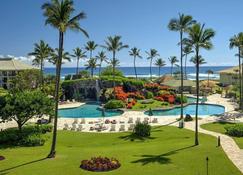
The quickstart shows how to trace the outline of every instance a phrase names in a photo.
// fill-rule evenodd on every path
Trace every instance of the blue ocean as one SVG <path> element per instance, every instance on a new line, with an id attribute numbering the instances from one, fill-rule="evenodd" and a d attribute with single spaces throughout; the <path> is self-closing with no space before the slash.
<path id="1" fill-rule="evenodd" d="M 215 73 L 209 76 L 212 79 L 219 79 L 219 76 L 218 71 L 226 69 L 232 67 L 230 66 L 202 66 L 204 67 L 200 67 L 200 74 L 199 76 L 201 80 L 203 79 L 207 79 L 208 75 L 206 72 L 206 71 L 210 69 L 211 70 Z M 148 67 L 137 67 L 137 71 L 138 77 L 145 78 L 149 77 L 150 75 L 150 68 Z M 61 71 L 61 77 L 63 80 L 65 76 L 71 74 L 75 74 L 76 70 L 76 68 L 74 67 L 63 67 Z M 126 77 L 133 77 L 135 76 L 133 67 L 118 67 L 119 71 L 120 69 Z M 187 67 L 187 71 L 188 79 L 193 80 L 195 80 L 195 76 L 196 76 L 195 72 L 196 70 L 194 66 L 190 66 L 192 67 Z M 169 67 L 165 67 L 161 68 L 161 75 L 166 74 L 170 74 L 171 70 L 171 68 Z M 55 73 L 55 68 L 50 68 L 50 67 L 44 69 L 45 74 L 50 74 L 54 75 Z M 158 77 L 159 73 L 159 71 L 158 67 L 152 67 L 152 76 L 154 77 Z M 99 69 L 95 69 L 94 72 L 95 75 L 97 75 L 99 71 Z M 174 68 L 172 72 L 179 71 L 179 69 L 178 68 Z M 78 70 L 86 70 L 84 69 L 86 68 L 82 67 Z"/>

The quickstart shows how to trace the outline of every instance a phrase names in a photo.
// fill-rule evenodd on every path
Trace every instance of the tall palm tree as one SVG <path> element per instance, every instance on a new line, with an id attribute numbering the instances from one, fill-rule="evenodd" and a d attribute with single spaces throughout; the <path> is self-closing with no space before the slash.
<path id="1" fill-rule="evenodd" d="M 198 61 L 199 66 L 200 65 L 206 64 L 206 62 L 204 58 L 203 59 L 201 55 L 199 55 L 197 59 L 196 56 L 191 57 L 190 62 L 193 62 L 191 63 L 195 64 L 196 67 Z"/>
<path id="2" fill-rule="evenodd" d="M 139 49 L 135 47 L 131 48 L 131 50 L 129 51 L 129 55 L 132 56 L 133 56 L 134 60 L 133 59 L 134 63 L 134 69 L 136 78 L 137 80 L 137 76 L 136 63 L 136 58 L 139 57 L 137 58 L 142 58 L 142 56 L 140 54 L 140 49 Z"/>
<path id="3" fill-rule="evenodd" d="M 204 23 L 203 25 L 199 24 L 194 24 L 193 26 L 189 28 L 188 35 L 188 39 L 186 39 L 186 43 L 192 47 L 193 47 L 195 53 L 196 63 L 196 94 L 197 98 L 196 103 L 195 125 L 195 145 L 197 145 L 199 144 L 198 133 L 198 113 L 199 95 L 199 76 L 200 58 L 199 53 L 202 48 L 209 50 L 213 47 L 211 40 L 215 35 L 215 32 L 211 29 L 205 29 L 204 27 Z"/>
<path id="4" fill-rule="evenodd" d="M 86 58 L 86 52 L 81 49 L 82 48 L 76 47 L 78 48 L 73 49 L 74 54 L 70 56 L 77 58 L 75 59 L 77 59 L 76 74 L 77 76 L 79 72 L 79 63 L 80 59 L 82 59 Z"/>
<path id="5" fill-rule="evenodd" d="M 207 85 L 209 87 L 210 74 L 213 74 L 214 73 L 212 69 L 211 71 L 210 69 L 205 72 L 208 74 L 208 78 Z"/>
<path id="6" fill-rule="evenodd" d="M 183 85 L 183 81 L 184 77 L 183 70 L 183 36 L 184 32 L 187 32 L 189 27 L 193 24 L 195 23 L 195 22 L 190 15 L 179 14 L 179 18 L 178 19 L 176 18 L 171 19 L 168 25 L 169 30 L 179 32 L 180 36 L 180 60 L 181 72 L 180 70 L 181 76 L 181 100 L 183 97 L 183 89 L 184 89 Z M 181 111 L 180 118 L 183 119 L 183 103 L 181 103 Z"/>
<path id="7" fill-rule="evenodd" d="M 243 54 L 241 54 L 243 50 L 242 51 L 243 43 L 243 33 L 241 32 L 237 35 L 235 35 L 229 40 L 230 42 L 229 46 L 231 50 L 232 49 L 235 47 L 238 48 L 238 55 L 237 53 L 238 58 L 239 66 L 238 64 L 239 68 L 239 72 L 238 70 L 239 75 L 239 79 L 240 93 L 240 109 L 243 110 L 243 89 L 242 91 L 243 85 L 242 79 L 243 75 L 243 70 L 241 69 L 243 69 L 241 61 L 241 55 Z"/>
<path id="8" fill-rule="evenodd" d="M 53 65 L 57 65 L 58 63 L 59 56 L 59 52 L 58 48 L 55 48 L 50 54 L 50 56 L 48 60 L 48 62 L 52 63 Z M 64 61 L 71 62 L 71 54 L 70 56 L 69 52 L 62 51 L 62 63 L 60 64 L 64 64 L 66 62 Z"/>
<path id="9" fill-rule="evenodd" d="M 149 49 L 151 50 L 147 52 L 146 50 L 146 54 L 148 55 L 147 59 L 150 60 L 150 79 L 152 82 L 152 65 L 153 59 L 157 57 L 158 55 L 159 57 L 158 51 L 155 49 Z"/>
<path id="10" fill-rule="evenodd" d="M 85 64 L 86 68 L 86 69 L 90 69 L 91 75 L 91 76 L 93 79 L 94 69 L 96 69 L 97 65 L 97 60 L 94 58 L 92 58 L 88 60 L 87 64 Z"/>
<path id="11" fill-rule="evenodd" d="M 59 34 L 59 49 L 58 58 L 56 66 L 56 74 L 55 95 L 55 112 L 54 123 L 53 136 L 51 148 L 48 158 L 54 158 L 56 153 L 56 140 L 57 130 L 58 110 L 59 92 L 60 80 L 60 74 L 61 68 L 63 47 L 64 39 L 64 35 L 68 29 L 77 31 L 81 31 L 84 35 L 88 37 L 88 35 L 86 31 L 80 27 L 79 21 L 82 19 L 86 18 L 86 14 L 82 12 L 77 15 L 73 17 L 71 17 L 71 16 L 75 10 L 74 8 L 73 1 L 71 0 L 50 0 L 52 1 L 42 4 L 42 8 L 44 12 L 44 16 L 46 17 L 45 23 L 46 25 L 48 24 L 58 30 Z"/>
<path id="12" fill-rule="evenodd" d="M 171 77 L 173 74 L 173 69 L 174 63 L 175 65 L 178 61 L 179 63 L 179 61 L 176 56 L 170 56 L 168 59 L 171 64 Z"/>
<path id="13" fill-rule="evenodd" d="M 44 68 L 44 61 L 49 58 L 50 54 L 52 50 L 50 46 L 42 40 L 41 39 L 39 43 L 36 43 L 34 44 L 35 48 L 34 46 L 34 51 L 28 54 L 30 56 L 34 56 L 34 59 L 32 61 L 33 65 L 40 66 L 41 76 L 41 83 L 43 88 L 44 82 L 43 72 Z"/>
<path id="14" fill-rule="evenodd" d="M 112 66 L 113 76 L 113 88 L 115 85 L 115 69 L 118 62 L 119 64 L 119 62 L 116 57 L 116 53 L 125 48 L 128 48 L 129 46 L 122 43 L 121 40 L 121 36 L 116 36 L 116 35 L 112 37 L 112 36 L 107 37 L 107 41 L 106 39 L 104 47 L 103 45 L 102 47 L 106 49 L 108 50 L 106 51 L 112 52 L 112 58 L 111 62 L 110 62 Z"/>
<path id="15" fill-rule="evenodd" d="M 158 58 L 155 63 L 155 65 L 159 67 L 159 76 L 160 78 L 160 73 L 161 67 L 165 66 L 166 65 L 164 60 L 162 58 Z"/>
<path id="16" fill-rule="evenodd" d="M 85 49 L 90 52 L 90 59 L 94 57 L 92 57 L 93 51 L 98 47 L 98 43 L 97 45 L 94 41 L 88 41 L 85 46 Z"/>
<path id="17" fill-rule="evenodd" d="M 185 58 L 184 65 L 185 79 L 187 79 L 187 58 L 189 54 L 193 53 L 192 47 L 186 45 L 183 47 L 183 51 Z"/>
<path id="18" fill-rule="evenodd" d="M 98 52 L 98 55 L 96 57 L 96 59 L 100 61 L 99 66 L 99 77 L 101 74 L 101 70 L 102 64 L 103 62 L 107 62 L 108 61 L 108 57 L 107 59 L 106 55 L 104 51 Z"/>

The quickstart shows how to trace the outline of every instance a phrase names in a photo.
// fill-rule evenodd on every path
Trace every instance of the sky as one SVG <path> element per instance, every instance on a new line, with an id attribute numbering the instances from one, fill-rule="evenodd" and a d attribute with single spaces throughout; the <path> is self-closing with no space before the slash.
<path id="1" fill-rule="evenodd" d="M 169 31 L 167 26 L 171 18 L 178 17 L 178 13 L 183 13 L 188 15 L 192 15 L 194 19 L 201 23 L 205 23 L 206 27 L 216 30 L 216 35 L 212 40 L 214 47 L 211 51 L 202 51 L 201 54 L 207 61 L 207 66 L 229 66 L 238 64 L 235 55 L 237 49 L 229 50 L 229 38 L 243 30 L 242 14 L 243 0 L 159 0 L 74 0 L 75 10 L 74 15 L 81 11 L 86 12 L 87 18 L 80 22 L 81 26 L 89 33 L 90 38 L 85 38 L 84 34 L 70 31 L 65 34 L 64 49 L 72 54 L 72 50 L 77 47 L 83 47 L 86 42 L 93 39 L 98 45 L 103 45 L 105 40 L 109 36 L 118 35 L 122 36 L 122 42 L 132 47 L 138 47 L 141 51 L 142 59 L 138 59 L 137 66 L 149 66 L 149 62 L 146 58 L 145 52 L 151 48 L 159 50 L 160 57 L 164 59 L 169 67 L 168 56 L 179 56 L 180 51 L 177 44 L 179 41 L 179 33 L 175 32 Z M 31 59 L 27 57 L 28 53 L 32 51 L 34 43 L 39 42 L 39 40 L 43 40 L 48 43 L 51 47 L 56 48 L 58 45 L 58 31 L 51 27 L 45 25 L 45 18 L 41 9 L 41 5 L 49 0 L 6 0 L 1 2 L 0 11 L 0 57 L 12 56 L 30 63 Z M 129 49 L 124 49 L 116 55 L 120 61 L 120 66 L 133 66 L 133 60 L 128 53 Z M 71 67 L 76 65 L 75 60 L 70 63 L 66 63 L 63 67 Z M 94 54 L 103 49 L 98 48 Z M 107 52 L 107 56 L 110 58 L 111 54 Z M 46 63 L 47 68 L 52 64 Z M 82 67 L 85 62 L 81 62 Z"/>

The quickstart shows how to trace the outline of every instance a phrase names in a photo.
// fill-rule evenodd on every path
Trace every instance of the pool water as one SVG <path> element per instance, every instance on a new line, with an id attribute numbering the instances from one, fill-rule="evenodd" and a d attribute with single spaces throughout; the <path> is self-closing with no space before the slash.
<path id="1" fill-rule="evenodd" d="M 199 104 L 198 109 L 198 115 L 204 116 L 221 114 L 225 112 L 225 108 L 224 107 L 219 105 L 205 104 Z M 180 107 L 176 107 L 178 108 L 163 110 L 152 110 L 153 114 L 153 115 L 158 116 L 165 116 L 176 115 L 180 115 Z M 190 104 L 187 106 L 185 106 L 183 111 L 184 115 L 187 114 L 191 115 L 195 115 L 196 105 L 194 104 Z M 149 113 L 149 111 L 146 111 L 145 114 L 148 115 Z"/>
<path id="2" fill-rule="evenodd" d="M 60 117 L 69 118 L 92 118 L 103 117 L 102 114 L 102 110 L 100 109 L 100 105 L 91 103 L 86 103 L 88 104 L 81 105 L 81 106 L 76 108 L 60 109 L 58 113 Z M 110 111 L 105 111 L 105 117 L 109 117 L 121 115 L 124 112 L 120 110 L 113 110 L 115 111 L 108 110 Z"/>

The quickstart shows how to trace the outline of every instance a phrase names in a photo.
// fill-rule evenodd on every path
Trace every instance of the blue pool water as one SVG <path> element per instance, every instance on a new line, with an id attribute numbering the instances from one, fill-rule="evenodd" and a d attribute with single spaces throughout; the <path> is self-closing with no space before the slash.
<path id="1" fill-rule="evenodd" d="M 88 104 L 90 103 L 82 105 L 81 106 L 76 108 L 62 109 L 59 110 L 59 115 L 60 117 L 71 118 L 92 118 L 103 117 L 102 115 L 102 111 L 98 108 L 101 107 L 97 104 Z M 123 112 L 124 111 L 116 110 L 114 111 L 105 111 L 105 117 L 109 117 L 121 115 Z"/>
<path id="2" fill-rule="evenodd" d="M 219 105 L 203 104 L 199 104 L 198 113 L 198 115 L 212 115 L 221 114 L 225 112 L 225 108 L 224 107 Z M 158 116 L 165 116 L 176 115 L 180 115 L 180 107 L 177 108 L 165 110 L 153 110 L 153 115 Z M 186 114 L 195 115 L 196 105 L 194 104 L 189 104 L 188 106 L 184 107 L 184 115 Z M 148 115 L 149 113 L 149 111 L 146 111 L 145 114 Z"/>

